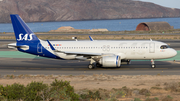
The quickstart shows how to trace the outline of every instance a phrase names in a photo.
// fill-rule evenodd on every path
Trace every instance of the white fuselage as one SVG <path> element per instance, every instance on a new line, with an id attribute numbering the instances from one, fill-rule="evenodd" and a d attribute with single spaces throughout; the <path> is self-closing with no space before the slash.
<path id="1" fill-rule="evenodd" d="M 54 47 L 56 50 L 61 51 L 71 52 L 88 53 L 99 53 L 103 55 L 104 54 L 112 54 L 117 55 L 121 57 L 121 59 L 163 59 L 172 57 L 176 55 L 177 53 L 174 49 L 167 47 L 169 46 L 168 45 L 162 42 L 156 41 L 147 40 L 143 41 L 135 41 L 137 40 L 131 41 L 112 41 L 104 40 L 102 41 L 51 41 L 51 43 Z M 55 54 L 64 59 L 75 59 L 79 56 L 75 55 L 69 55 L 62 53 L 57 53 Z M 50 47 L 46 41 L 41 41 L 42 46 L 46 49 L 52 53 L 54 53 L 53 52 Z M 162 49 L 161 46 L 167 46 L 165 49 Z"/>

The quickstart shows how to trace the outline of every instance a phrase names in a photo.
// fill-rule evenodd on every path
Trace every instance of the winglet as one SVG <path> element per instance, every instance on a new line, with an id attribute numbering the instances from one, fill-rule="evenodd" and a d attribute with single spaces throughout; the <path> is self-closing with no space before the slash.
<path id="1" fill-rule="evenodd" d="M 55 49 L 49 41 L 48 39 L 47 41 L 50 47 L 54 52 L 55 50 Z"/>
<path id="2" fill-rule="evenodd" d="M 90 41 L 94 41 L 92 37 L 90 36 L 89 35 Z"/>

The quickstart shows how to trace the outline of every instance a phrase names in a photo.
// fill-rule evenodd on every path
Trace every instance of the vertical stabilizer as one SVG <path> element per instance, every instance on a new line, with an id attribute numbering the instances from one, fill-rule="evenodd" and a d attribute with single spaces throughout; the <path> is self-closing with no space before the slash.
<path id="1" fill-rule="evenodd" d="M 30 42 L 39 41 L 39 39 L 37 37 L 31 30 L 28 26 L 22 19 L 19 15 L 15 14 L 12 14 L 10 15 L 14 31 L 17 43 L 18 42 Z"/>

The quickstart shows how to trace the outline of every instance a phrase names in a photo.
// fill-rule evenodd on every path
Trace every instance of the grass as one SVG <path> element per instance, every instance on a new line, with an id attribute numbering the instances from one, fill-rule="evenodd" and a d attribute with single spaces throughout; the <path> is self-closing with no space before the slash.
<path id="1" fill-rule="evenodd" d="M 60 32 L 46 32 L 49 33 L 58 33 L 56 34 L 61 33 L 69 34 L 70 32 L 70 34 L 74 33 L 79 34 L 113 34 L 111 33 L 116 34 L 152 34 L 156 33 L 157 34 L 161 34 L 170 33 L 171 34 L 176 33 L 180 33 L 180 29 L 174 29 L 172 30 L 165 30 L 151 31 L 134 31 L 136 30 L 128 31 L 124 30 L 126 31 L 108 31 L 102 32 L 104 31 L 94 32 L 85 31 L 83 32 L 73 32 L 69 31 L 68 33 L 68 31 Z"/>
<path id="2" fill-rule="evenodd" d="M 143 40 L 141 39 L 146 40 L 144 39 L 148 40 L 151 39 L 155 40 L 164 39 L 176 40 L 180 40 L 180 35 L 170 35 L 176 33 L 180 33 L 180 29 L 175 29 L 173 30 L 157 31 L 115 31 L 99 32 L 38 32 L 34 34 L 37 34 L 38 38 L 45 40 L 47 39 L 52 40 L 72 40 L 72 37 L 76 36 L 80 40 L 89 40 L 89 35 L 82 35 L 85 34 L 93 34 L 90 36 L 92 36 L 94 40 L 105 40 L 109 39 L 114 40 Z M 15 36 L 1 36 L 0 39 L 14 39 L 15 41 Z M 1 34 L 14 34 L 12 33 L 0 33 Z M 160 34 L 158 35 L 149 35 L 151 34 Z M 54 35 L 47 35 L 49 34 L 56 34 Z M 46 35 L 40 35 L 42 34 L 48 34 Z M 101 35 L 96 35 L 98 34 L 103 34 Z M 109 34 L 114 34 L 112 35 L 107 35 Z M 168 33 L 169 34 L 164 34 L 164 33 Z M 72 35 L 72 34 L 76 34 L 77 35 Z M 139 34 L 137 35 L 133 35 L 134 34 Z M 131 35 L 127 35 L 129 34 L 131 34 Z M 144 35 L 144 34 L 148 34 L 146 35 Z M 126 35 L 124 35 L 125 33 Z M 62 35 L 59 35 L 60 34 Z"/>
<path id="3" fill-rule="evenodd" d="M 164 101 L 173 101 L 173 97 L 172 97 L 169 95 L 165 97 L 161 100 Z"/>
<path id="4" fill-rule="evenodd" d="M 159 87 L 151 87 L 151 89 L 155 89 L 159 90 L 163 88 Z"/>
<path id="5" fill-rule="evenodd" d="M 127 30 L 123 31 L 114 31 L 100 32 L 102 31 L 96 32 L 87 32 L 89 31 L 81 32 L 38 32 L 35 34 L 68 34 L 66 35 L 71 34 L 167 34 L 165 33 L 171 34 L 180 33 L 180 29 L 175 29 L 171 30 L 166 30 L 152 31 L 134 31 L 136 30 L 130 31 L 125 31 Z M 0 34 L 12 34 L 14 33 L 8 32 L 1 32 Z"/>
<path id="6" fill-rule="evenodd" d="M 148 40 L 152 39 L 153 40 L 157 40 L 161 39 L 161 40 L 165 39 L 174 40 L 180 40 L 180 35 L 91 35 L 91 37 L 95 40 Z M 74 37 L 74 35 L 37 35 L 37 37 L 43 40 L 47 40 L 45 39 L 52 40 L 72 40 L 72 37 Z M 79 40 L 89 40 L 89 35 L 76 35 L 76 36 L 78 39 Z M 6 40 L 9 39 L 15 40 L 15 37 L 13 36 L 1 36 L 0 39 Z"/>
<path id="7" fill-rule="evenodd" d="M 159 98 L 155 97 L 156 98 L 148 98 L 144 101 L 159 101 Z"/>
<path id="8" fill-rule="evenodd" d="M 173 83 L 166 84 L 164 89 L 168 91 L 175 92 L 180 92 L 180 90 L 179 83 L 171 82 Z"/>

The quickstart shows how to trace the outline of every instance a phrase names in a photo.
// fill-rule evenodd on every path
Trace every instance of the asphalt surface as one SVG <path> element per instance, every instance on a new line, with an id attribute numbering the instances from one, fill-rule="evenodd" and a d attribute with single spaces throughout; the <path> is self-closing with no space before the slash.
<path id="1" fill-rule="evenodd" d="M 176 61 L 177 62 L 169 61 L 165 61 L 167 62 L 161 61 L 156 61 L 156 68 L 154 69 L 150 68 L 150 61 L 131 61 L 133 62 L 129 65 L 123 64 L 125 65 L 121 65 L 121 68 L 96 68 L 92 70 L 88 69 L 87 66 L 90 63 L 87 61 L 67 60 L 63 60 L 43 59 L 35 59 L 37 58 L 31 59 L 25 59 L 17 58 L 19 59 L 9 58 L 0 58 L 0 75 L 11 75 L 9 74 L 18 75 L 22 74 L 39 75 L 37 74 L 49 75 L 53 74 L 54 75 L 86 75 L 99 74 L 118 75 L 164 75 L 180 75 L 180 62 Z"/>
<path id="2" fill-rule="evenodd" d="M 159 74 L 164 75 L 180 75 L 180 61 L 172 62 L 174 61 L 155 61 L 156 65 L 156 69 L 152 69 L 150 65 L 150 61 L 134 61 L 129 65 L 123 64 L 125 65 L 121 65 L 121 68 L 96 68 L 92 70 L 89 70 L 86 66 L 90 63 L 87 61 L 67 60 L 59 60 L 49 59 L 29 58 L 0 58 L 0 76 L 5 75 L 12 74 L 16 75 L 25 74 L 39 75 L 37 74 L 52 75 L 50 74 L 59 75 L 86 75 L 99 74 L 118 75 L 155 75 Z M 180 41 L 178 40 L 160 40 L 168 44 L 173 48 L 177 50 L 180 50 Z M 0 51 L 12 51 L 11 49 L 7 49 L 6 44 L 16 42 L 13 40 L 0 40 Z"/>

